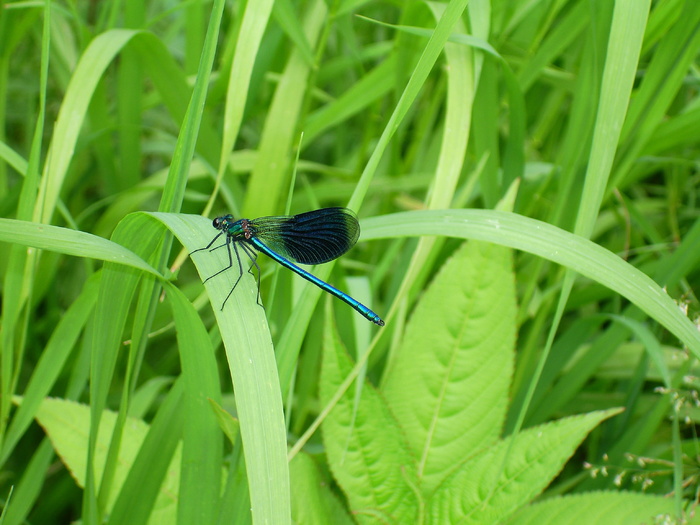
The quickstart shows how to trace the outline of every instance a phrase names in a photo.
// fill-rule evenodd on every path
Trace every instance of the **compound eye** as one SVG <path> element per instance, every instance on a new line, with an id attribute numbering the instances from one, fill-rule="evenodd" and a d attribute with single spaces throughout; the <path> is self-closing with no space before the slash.
<path id="1" fill-rule="evenodd" d="M 222 223 L 221 218 L 217 217 L 212 222 L 213 227 L 219 230 Z"/>

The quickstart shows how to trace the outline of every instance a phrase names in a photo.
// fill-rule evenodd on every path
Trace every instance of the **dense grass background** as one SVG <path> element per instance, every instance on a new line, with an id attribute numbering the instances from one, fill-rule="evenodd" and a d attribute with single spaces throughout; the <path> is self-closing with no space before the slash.
<path id="1" fill-rule="evenodd" d="M 400 2 L 297 0 L 66 3 L 45 1 L 0 3 L 0 219 L 2 306 L 0 373 L 0 494 L 4 523 L 289 523 L 498 523 L 693 521 L 700 490 L 700 447 L 697 436 L 700 336 L 697 331 L 700 242 L 698 195 L 700 3 L 689 0 L 599 0 Z M 224 213 L 250 218 L 340 205 L 356 210 L 363 226 L 359 244 L 342 259 L 311 270 L 367 304 L 388 322 L 381 329 L 262 256 L 261 309 L 253 276 L 246 274 L 224 311 L 218 308 L 236 277 L 234 270 L 202 286 L 202 280 L 227 264 L 225 250 L 186 256 L 212 239 L 211 217 Z"/>

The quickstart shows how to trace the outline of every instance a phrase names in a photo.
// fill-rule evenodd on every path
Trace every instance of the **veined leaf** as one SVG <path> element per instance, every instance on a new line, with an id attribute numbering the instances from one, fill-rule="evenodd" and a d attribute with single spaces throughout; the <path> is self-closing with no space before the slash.
<path id="1" fill-rule="evenodd" d="M 427 523 L 466 523 L 483 524 L 500 522 L 541 492 L 559 472 L 589 432 L 602 421 L 620 412 L 619 408 L 572 417 L 528 429 L 516 435 L 505 439 L 465 463 L 438 488 L 427 505 Z"/>
<path id="2" fill-rule="evenodd" d="M 614 523 L 618 525 L 636 525 L 644 523 L 674 523 L 675 517 L 674 501 L 664 496 L 629 492 L 593 492 L 562 497 L 556 497 L 525 508 L 507 523 L 514 525 L 581 525 L 605 523 Z M 686 524 L 700 523 L 700 515 L 696 514 Z"/>
<path id="3" fill-rule="evenodd" d="M 418 506 L 415 489 L 417 482 L 415 471 L 415 462 L 404 440 L 402 431 L 383 400 L 370 384 L 364 386 L 356 406 L 353 388 L 347 391 L 324 422 L 322 428 L 328 461 L 335 478 L 343 489 L 354 512 L 361 523 L 416 523 Z M 321 377 L 320 398 L 326 404 L 351 370 L 351 363 L 339 340 L 335 327 L 330 326 L 332 315 L 327 315 L 328 323 L 324 340 L 324 354 Z"/>
<path id="4" fill-rule="evenodd" d="M 399 421 L 418 460 L 418 474 L 423 492 L 430 493 L 449 473 L 455 466 L 496 440 L 501 432 L 508 402 L 508 391 L 512 374 L 516 324 L 515 290 L 510 251 L 492 244 L 473 241 L 464 244 L 444 266 L 420 301 L 407 328 L 403 344 L 390 364 L 383 391 L 389 405 Z"/>

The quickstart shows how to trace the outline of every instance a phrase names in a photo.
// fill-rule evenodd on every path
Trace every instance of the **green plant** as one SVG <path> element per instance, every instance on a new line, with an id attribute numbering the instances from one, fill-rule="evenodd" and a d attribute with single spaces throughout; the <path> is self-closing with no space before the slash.
<path id="1" fill-rule="evenodd" d="M 696 326 L 699 251 L 696 57 L 700 44 L 700 6 L 685 0 L 554 1 L 326 2 L 321 0 L 214 2 L 5 3 L 0 11 L 0 213 L 2 308 L 0 339 L 0 485 L 3 523 L 123 522 L 240 523 L 335 522 L 581 522 L 693 519 L 697 498 L 695 406 L 700 339 Z M 341 260 L 312 270 L 373 307 L 388 323 L 380 330 L 332 300 L 319 309 L 320 290 L 260 259 L 263 310 L 257 303 L 257 285 L 247 272 L 223 312 L 218 308 L 237 275 L 233 271 L 202 286 L 201 281 L 228 263 L 222 249 L 188 262 L 186 254 L 207 244 L 214 233 L 210 217 L 226 212 L 242 218 L 299 211 L 342 204 L 358 211 L 363 229 L 359 244 Z M 629 476 L 590 476 L 604 468 L 626 471 L 629 457 L 645 459 L 634 474 L 651 481 L 643 487 Z M 432 380 L 461 397 L 442 406 L 457 414 L 454 421 L 436 409 Z M 455 382 L 437 364 L 449 357 L 467 380 Z M 443 441 L 428 439 L 424 417 L 441 424 Z M 503 336 L 489 348 L 479 347 L 480 335 Z M 534 459 L 527 452 L 551 444 Z"/>

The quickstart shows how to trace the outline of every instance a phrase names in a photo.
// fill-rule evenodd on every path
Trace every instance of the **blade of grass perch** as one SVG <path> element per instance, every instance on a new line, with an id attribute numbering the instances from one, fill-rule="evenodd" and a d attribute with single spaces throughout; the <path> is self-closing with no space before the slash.
<path id="1" fill-rule="evenodd" d="M 205 284 L 211 300 L 225 349 L 235 393 L 248 478 L 254 522 L 284 523 L 289 521 L 291 514 L 290 491 L 286 444 L 286 429 L 279 380 L 272 341 L 264 311 L 257 303 L 257 286 L 252 275 L 245 272 L 238 288 L 229 300 L 230 305 L 223 312 L 219 308 L 234 281 L 234 274 L 221 278 L 230 280 L 229 287 L 211 281 Z M 189 252 L 200 248 L 211 239 L 211 222 L 202 216 L 158 213 L 149 214 L 167 226 Z M 222 249 L 210 253 L 211 257 L 201 257 L 194 260 L 200 275 L 205 278 L 228 264 L 228 257 Z"/>
<path id="2" fill-rule="evenodd" d="M 488 210 L 431 210 L 406 212 L 371 218 L 363 222 L 363 238 L 367 240 L 440 234 L 446 236 L 487 241 L 535 254 L 562 265 L 598 282 L 625 297 L 665 327 L 687 346 L 696 357 L 700 358 L 700 334 L 695 326 L 661 287 L 648 276 L 610 251 L 589 240 L 556 227 L 547 223 L 512 213 Z"/>

